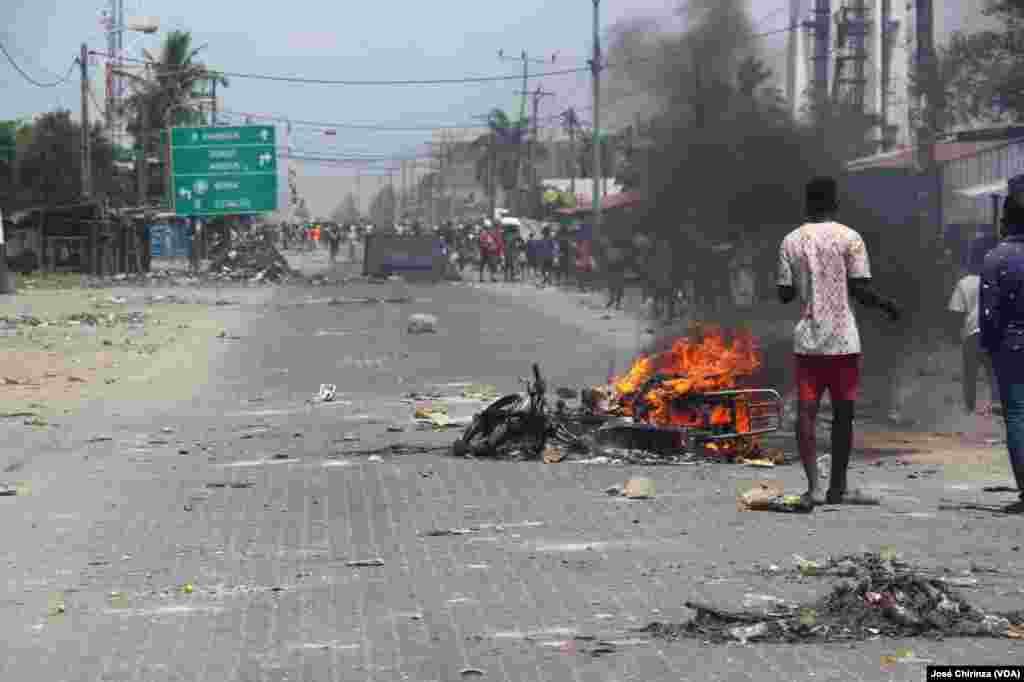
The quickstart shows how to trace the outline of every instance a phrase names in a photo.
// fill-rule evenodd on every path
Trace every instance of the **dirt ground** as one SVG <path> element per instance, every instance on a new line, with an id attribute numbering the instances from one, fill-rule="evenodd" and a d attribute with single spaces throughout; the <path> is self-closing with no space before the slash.
<path id="1" fill-rule="evenodd" d="M 53 275 L 21 279 L 16 294 L 0 297 L 0 330 L 0 414 L 29 413 L 43 417 L 72 413 L 80 408 L 101 401 L 112 406 L 158 394 L 167 401 L 188 400 L 206 383 L 210 352 L 225 341 L 219 335 L 230 335 L 230 311 L 241 303 L 240 297 L 265 298 L 269 288 L 235 291 L 174 287 L 113 286 L 109 288 L 83 288 L 79 276 Z"/>

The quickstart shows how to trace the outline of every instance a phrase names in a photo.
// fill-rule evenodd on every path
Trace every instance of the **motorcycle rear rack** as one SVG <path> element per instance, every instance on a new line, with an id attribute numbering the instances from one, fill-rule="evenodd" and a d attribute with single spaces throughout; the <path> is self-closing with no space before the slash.
<path id="1" fill-rule="evenodd" d="M 730 409 L 730 424 L 705 428 L 681 425 L 662 425 L 641 421 L 619 420 L 609 423 L 603 428 L 626 428 L 646 430 L 674 431 L 680 433 L 689 441 L 700 442 L 729 440 L 750 437 L 775 432 L 782 428 L 784 409 L 783 397 L 774 389 L 735 389 L 720 391 L 697 393 L 685 397 L 685 402 L 703 404 L 708 411 L 712 406 L 724 405 Z M 736 404 L 742 399 L 746 404 L 751 426 L 749 431 L 740 432 L 736 427 Z"/>

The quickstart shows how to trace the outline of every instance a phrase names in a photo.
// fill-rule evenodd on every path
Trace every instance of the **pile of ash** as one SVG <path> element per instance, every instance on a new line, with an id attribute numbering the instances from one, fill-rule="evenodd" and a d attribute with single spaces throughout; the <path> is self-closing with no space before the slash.
<path id="1" fill-rule="evenodd" d="M 686 606 L 696 611 L 696 617 L 682 624 L 651 623 L 641 631 L 653 636 L 668 639 L 700 639 L 714 643 L 757 641 L 783 643 L 864 640 L 880 637 L 902 638 L 917 637 L 1003 637 L 1024 638 L 1024 613 L 989 614 L 971 605 L 941 580 L 927 577 L 896 560 L 883 558 L 875 553 L 844 557 L 832 563 L 856 567 L 848 573 L 854 577 L 837 582 L 828 594 L 811 604 L 773 603 L 769 611 L 730 611 L 687 601 Z"/>

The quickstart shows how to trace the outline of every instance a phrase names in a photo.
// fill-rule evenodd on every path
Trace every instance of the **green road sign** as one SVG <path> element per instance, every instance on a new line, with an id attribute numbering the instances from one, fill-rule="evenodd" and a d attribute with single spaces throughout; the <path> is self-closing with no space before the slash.
<path id="1" fill-rule="evenodd" d="M 171 147 L 239 146 L 264 145 L 274 146 L 276 142 L 275 128 L 271 126 L 242 126 L 238 127 L 199 127 L 171 128 Z"/>
<path id="2" fill-rule="evenodd" d="M 245 126 L 241 127 L 174 128 L 170 130 L 173 204 L 175 213 L 184 216 L 204 216 L 230 214 L 271 212 L 277 209 L 278 173 L 275 143 L 275 129 L 271 126 Z"/>
<path id="3" fill-rule="evenodd" d="M 175 150 L 174 161 L 174 176 L 193 175 L 210 175 L 224 173 L 238 173 L 245 174 L 253 172 L 277 172 L 276 155 L 273 148 L 259 147 L 234 147 L 180 148 Z"/>

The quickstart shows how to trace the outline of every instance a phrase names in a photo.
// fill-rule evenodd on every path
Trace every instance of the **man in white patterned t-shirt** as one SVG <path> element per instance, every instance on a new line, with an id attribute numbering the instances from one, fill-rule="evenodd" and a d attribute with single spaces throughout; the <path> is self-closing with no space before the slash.
<path id="1" fill-rule="evenodd" d="M 852 447 L 852 427 L 859 380 L 861 345 L 851 297 L 865 305 L 884 309 L 894 321 L 900 318 L 901 310 L 897 304 L 878 295 L 870 287 L 870 264 L 864 241 L 856 231 L 833 220 L 838 207 L 836 181 L 831 178 L 814 178 L 807 186 L 808 222 L 787 235 L 780 246 L 777 286 L 780 300 L 786 304 L 799 296 L 802 313 L 793 333 L 798 406 L 797 444 L 808 481 L 807 504 L 873 504 L 878 502 L 860 491 L 848 489 L 846 476 Z M 824 495 L 819 480 L 815 437 L 815 422 L 821 396 L 827 389 L 833 408 L 830 486 Z"/>

